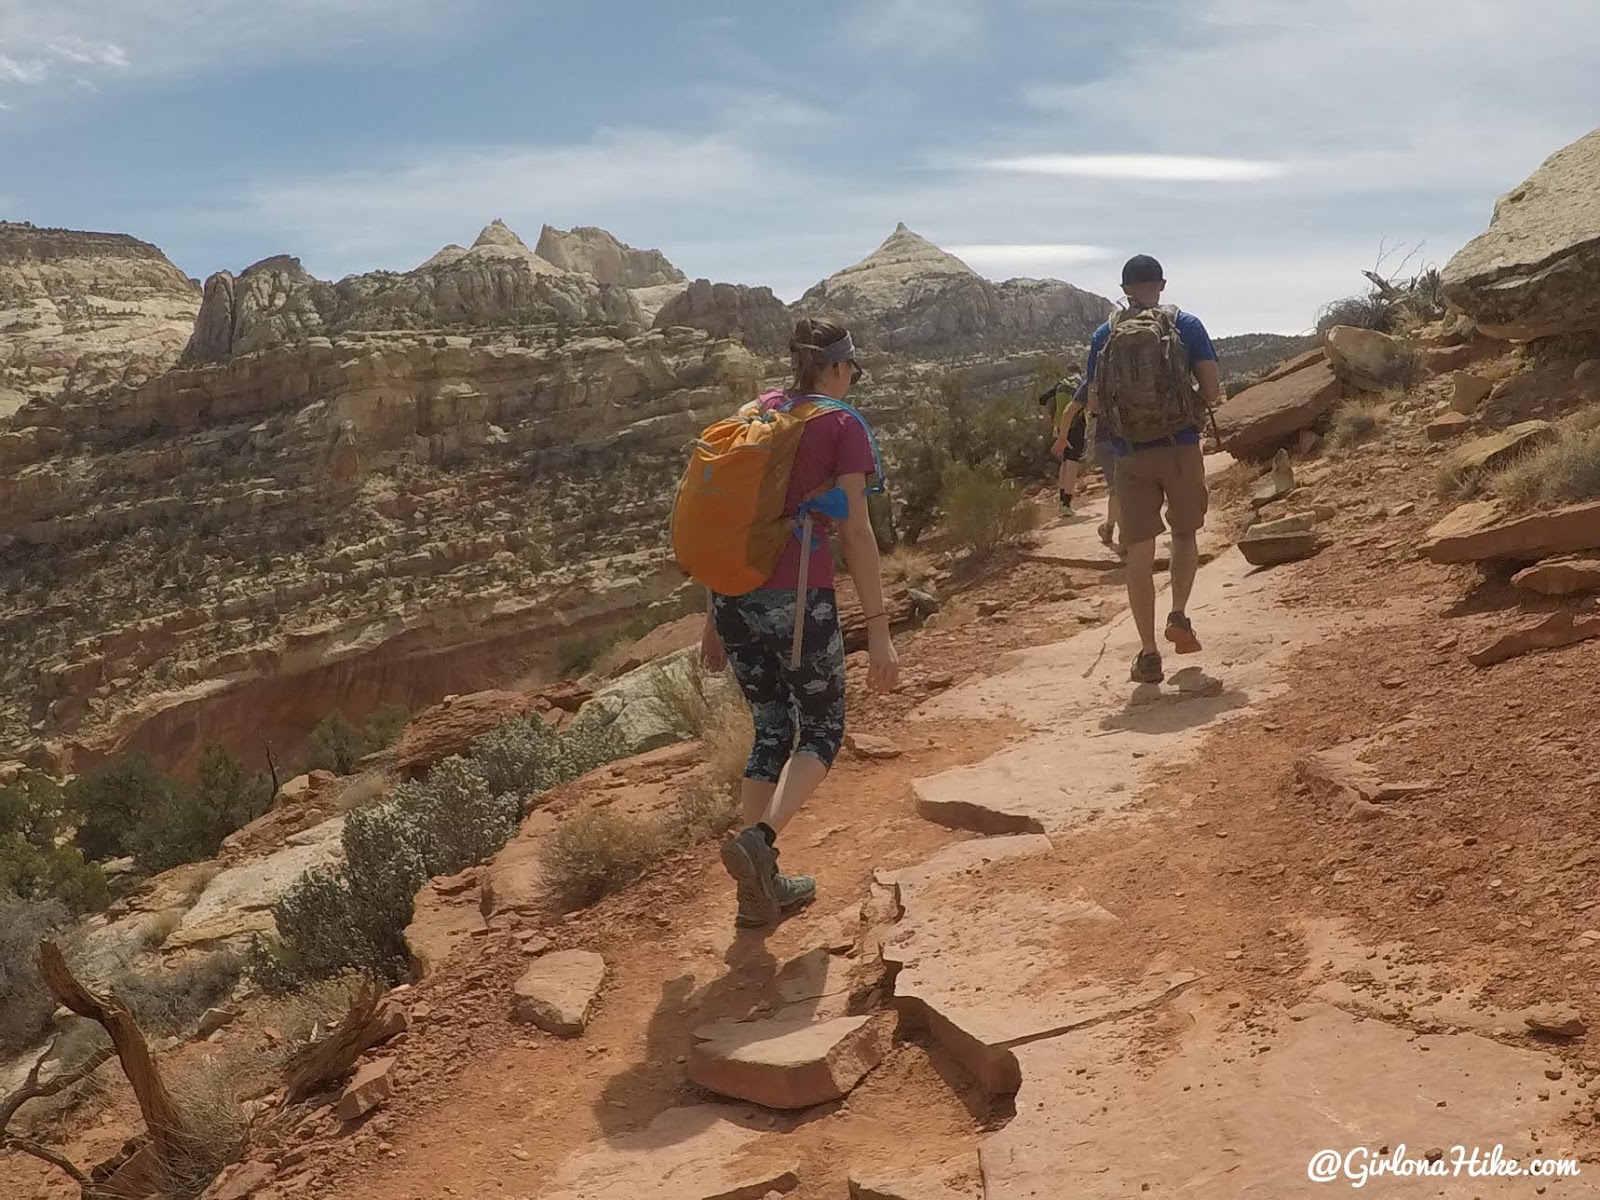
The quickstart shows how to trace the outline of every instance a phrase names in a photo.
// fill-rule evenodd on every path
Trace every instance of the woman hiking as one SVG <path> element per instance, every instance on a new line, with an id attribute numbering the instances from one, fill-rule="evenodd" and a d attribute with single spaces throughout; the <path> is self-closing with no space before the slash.
<path id="1" fill-rule="evenodd" d="M 722 846 L 722 862 L 737 883 L 737 924 L 748 929 L 772 924 L 815 898 L 815 881 L 811 876 L 781 874 L 777 866 L 777 837 L 825 779 L 840 749 L 845 725 L 845 651 L 834 587 L 834 563 L 827 515 L 819 518 L 809 548 L 797 537 L 789 540 L 765 584 L 737 597 L 712 592 L 700 650 L 705 664 L 715 671 L 729 665 L 749 705 L 756 733 L 740 789 L 743 828 Z M 788 481 L 785 516 L 811 511 L 808 502 L 837 487 L 849 507 L 838 526 L 842 547 L 867 622 L 870 687 L 892 691 L 898 679 L 898 661 L 885 609 L 878 548 L 867 510 L 867 478 L 880 470 L 871 433 L 850 408 L 827 409 L 826 401 L 842 401 L 861 374 L 850 333 L 835 323 L 807 318 L 797 323 L 790 340 L 793 385 L 760 401 L 768 410 L 817 401 L 826 410 L 806 421 Z M 798 658 L 794 655 L 797 590 L 805 579 L 805 599 Z"/>

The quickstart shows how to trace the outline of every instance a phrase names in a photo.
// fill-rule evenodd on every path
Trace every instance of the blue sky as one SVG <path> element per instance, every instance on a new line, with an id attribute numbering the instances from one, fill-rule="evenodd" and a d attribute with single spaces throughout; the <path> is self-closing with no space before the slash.
<path id="1" fill-rule="evenodd" d="M 324 278 L 375 268 L 407 269 L 500 216 L 532 242 L 541 225 L 602 224 L 633 245 L 659 247 L 690 275 L 772 286 L 785 299 L 873 249 L 901 219 L 995 278 L 1051 274 L 1110 295 L 1127 254 L 1151 251 L 1166 263 L 1171 299 L 1199 313 L 1217 334 L 1307 328 L 1319 303 L 1359 288 L 1381 245 L 1423 245 L 1421 259 L 1441 262 L 1486 225 L 1494 199 L 1599 120 L 1593 48 L 1600 45 L 1600 0 L 1544 0 L 1533 19 L 1505 0 L 818 0 L 802 5 L 719 0 L 0 0 L 0 216 L 48 225 L 125 231 L 154 242 L 195 277 L 290 252 Z"/>

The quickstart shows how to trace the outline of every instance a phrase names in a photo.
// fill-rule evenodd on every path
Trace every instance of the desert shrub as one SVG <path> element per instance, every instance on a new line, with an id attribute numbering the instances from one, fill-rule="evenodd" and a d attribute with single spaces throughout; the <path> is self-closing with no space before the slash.
<path id="1" fill-rule="evenodd" d="M 273 906 L 277 937 L 256 937 L 249 951 L 249 975 L 265 990 L 276 995 L 351 970 L 396 983 L 409 974 L 410 958 L 403 934 L 412 919 L 415 895 L 429 878 L 455 873 L 498 852 L 517 829 L 523 797 L 584 773 L 613 756 L 598 737 L 585 733 L 557 734 L 536 717 L 506 724 L 474 745 L 471 759 L 454 756 L 439 763 L 421 782 L 402 784 L 390 801 L 348 813 L 342 837 L 345 862 L 340 870 L 315 869 L 302 876 Z"/>
<path id="2" fill-rule="evenodd" d="M 11 1052 L 33 1045 L 49 1027 L 56 1004 L 39 979 L 37 969 L 37 946 L 42 939 L 55 935 L 68 925 L 71 916 L 66 906 L 55 900 L 23 900 L 0 896 L 0 1050 Z"/>
<path id="3" fill-rule="evenodd" d="M 735 827 L 740 817 L 740 807 L 737 786 L 714 778 L 706 778 L 690 784 L 661 820 L 661 838 L 664 846 L 676 848 L 690 846 L 725 835 Z"/>
<path id="4" fill-rule="evenodd" d="M 162 808 L 170 799 L 175 786 L 143 755 L 128 755 L 76 777 L 65 789 L 64 806 L 77 820 L 76 843 L 86 858 L 93 860 L 120 857 L 131 852 L 130 837 L 146 817 Z"/>
<path id="5" fill-rule="evenodd" d="M 224 749 L 215 745 L 204 750 L 197 785 L 192 790 L 173 785 L 127 836 L 126 842 L 142 869 L 154 873 L 185 863 L 202 861 L 215 856 L 225 838 L 265 813 L 273 800 L 270 779 L 250 772 Z"/>
<path id="6" fill-rule="evenodd" d="M 728 675 L 708 672 L 694 653 L 690 652 L 659 664 L 651 681 L 651 694 L 664 718 L 673 730 L 687 737 L 698 738 L 708 729 L 730 690 L 737 691 Z"/>
<path id="7" fill-rule="evenodd" d="M 530 796 L 579 777 L 612 760 L 617 754 L 600 728 L 586 725 L 558 733 L 541 717 L 535 715 L 508 722 L 472 744 L 470 757 L 483 773 L 491 793 Z"/>
<path id="8" fill-rule="evenodd" d="M 452 755 L 433 768 L 424 782 L 403 784 L 396 790 L 392 804 L 415 822 L 417 839 L 427 877 L 453 873 L 495 854 L 515 833 L 521 814 L 520 793 L 512 789 L 495 793 L 476 761 Z"/>
<path id="9" fill-rule="evenodd" d="M 206 1010 L 223 1002 L 232 992 L 244 972 L 245 961 L 232 951 L 222 951 L 202 958 L 188 960 L 172 970 L 141 971 L 129 968 L 118 971 L 111 978 L 111 989 L 129 1008 L 144 1028 L 161 1033 L 177 1033 L 193 1025 Z"/>
<path id="10" fill-rule="evenodd" d="M 369 755 L 393 745 L 397 741 L 410 716 L 404 706 L 389 704 L 376 708 L 359 727 L 354 725 L 339 711 L 324 718 L 313 730 L 308 741 L 304 770 L 326 770 L 342 775 L 354 774 L 362 760 Z"/>
<path id="11" fill-rule="evenodd" d="M 1578 502 L 1600 496 L 1600 428 L 1596 427 L 1600 412 L 1584 411 L 1558 424 L 1556 439 L 1520 456 L 1498 473 L 1494 480 L 1495 491 L 1515 506 L 1524 508 Z"/>
<path id="12" fill-rule="evenodd" d="M 1333 414 L 1328 435 L 1329 445 L 1336 449 L 1349 449 L 1367 440 L 1377 433 L 1381 425 L 1384 413 L 1381 407 L 1371 402 L 1350 402 L 1341 405 Z"/>
<path id="13" fill-rule="evenodd" d="M 29 775 L 0 790 L 0 895 L 33 900 L 59 899 L 74 913 L 98 912 L 108 901 L 109 891 L 104 872 L 85 861 L 78 848 L 60 842 L 65 816 L 63 790 L 46 777 Z"/>
<path id="14" fill-rule="evenodd" d="M 605 809 L 585 809 L 562 823 L 547 836 L 540 850 L 544 878 L 557 902 L 568 911 L 587 907 L 638 879 L 663 850 L 662 834 L 655 824 Z"/>
<path id="15" fill-rule="evenodd" d="M 901 506 L 899 525 L 905 541 L 913 545 L 937 522 L 943 477 L 950 460 L 948 453 L 941 442 L 917 439 L 899 446 L 893 488 Z"/>
<path id="16" fill-rule="evenodd" d="M 562 677 L 576 677 L 587 673 L 612 644 L 611 640 L 596 634 L 585 634 L 563 640 L 557 647 L 558 668 Z"/>
<path id="17" fill-rule="evenodd" d="M 1398 328 L 1400 308 L 1397 300 L 1385 296 L 1376 290 L 1366 295 L 1345 298 L 1331 302 L 1319 313 L 1316 328 L 1318 334 L 1324 334 L 1336 326 L 1350 326 L 1390 334 Z"/>
<path id="18" fill-rule="evenodd" d="M 137 939 L 140 946 L 147 951 L 157 949 L 166 942 L 181 924 L 181 915 L 174 911 L 167 911 L 155 915 L 141 926 L 138 932 Z"/>
<path id="19" fill-rule="evenodd" d="M 249 1146 L 250 1120 L 239 1098 L 237 1068 L 212 1056 L 189 1068 L 169 1085 L 180 1120 L 174 1159 L 165 1164 L 164 1190 L 176 1200 L 190 1200 L 201 1195 L 225 1167 L 241 1159 Z"/>
<path id="20" fill-rule="evenodd" d="M 957 462 L 947 469 L 941 499 L 948 531 L 953 541 L 976 557 L 983 557 L 1026 534 L 1034 525 L 1035 512 L 1025 502 L 1021 490 L 1005 479 L 997 466 L 992 462 L 976 467 Z"/>

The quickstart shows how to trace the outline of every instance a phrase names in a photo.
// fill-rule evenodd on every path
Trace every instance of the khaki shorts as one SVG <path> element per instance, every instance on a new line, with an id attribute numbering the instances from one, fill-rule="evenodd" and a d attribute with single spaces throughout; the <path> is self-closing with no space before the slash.
<path id="1" fill-rule="evenodd" d="M 1164 529 L 1161 510 L 1164 500 L 1166 505 L 1166 527 L 1176 534 L 1193 534 L 1203 526 L 1208 507 L 1203 451 L 1198 445 L 1172 445 L 1139 450 L 1116 459 L 1115 484 L 1123 540 L 1130 545 L 1155 539 Z"/>

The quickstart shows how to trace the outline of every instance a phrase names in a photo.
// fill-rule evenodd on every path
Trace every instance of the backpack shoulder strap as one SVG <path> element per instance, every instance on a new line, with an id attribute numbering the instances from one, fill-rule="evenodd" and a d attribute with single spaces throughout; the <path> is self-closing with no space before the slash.
<path id="1" fill-rule="evenodd" d="M 879 494 L 885 490 L 886 480 L 886 470 L 882 454 L 873 427 L 858 410 L 843 401 L 829 397 L 812 395 L 803 398 L 813 411 L 802 414 L 804 421 L 829 412 L 843 412 L 852 417 L 861 427 L 866 434 L 872 449 L 876 470 L 876 481 L 870 483 L 866 490 L 868 495 Z"/>

